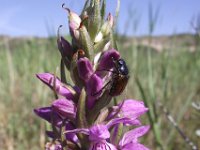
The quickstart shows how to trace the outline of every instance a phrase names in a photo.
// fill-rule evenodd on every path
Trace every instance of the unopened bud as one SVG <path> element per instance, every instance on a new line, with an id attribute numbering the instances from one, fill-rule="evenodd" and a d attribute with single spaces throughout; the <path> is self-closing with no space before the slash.
<path id="1" fill-rule="evenodd" d="M 77 14 L 69 9 L 70 8 L 65 8 L 64 5 L 64 3 L 62 7 L 66 10 L 68 11 L 69 24 L 69 28 L 71 36 L 76 39 L 80 38 L 79 37 L 79 33 L 77 29 L 78 29 L 81 23 L 81 19 L 78 14 Z"/>
<path id="2" fill-rule="evenodd" d="M 112 30 L 114 24 L 113 17 L 110 13 L 106 21 L 103 25 L 101 29 L 101 33 L 102 32 L 104 36 L 107 36 Z"/>
<path id="3" fill-rule="evenodd" d="M 80 34 L 79 41 L 81 47 L 80 48 L 84 50 L 86 55 L 86 57 L 90 58 L 88 59 L 92 58 L 93 54 L 93 44 L 91 40 L 90 36 L 85 26 L 83 25 L 82 25 L 79 30 Z"/>
<path id="4" fill-rule="evenodd" d="M 64 9 L 68 11 L 69 17 L 68 15 L 69 19 L 69 22 L 73 22 L 76 27 L 78 28 L 81 22 L 81 17 L 80 19 L 79 15 L 72 11 L 68 8 L 64 7 L 65 4 L 62 5 L 62 6 Z"/>
<path id="5" fill-rule="evenodd" d="M 92 40 L 94 40 L 96 35 L 98 32 L 100 28 L 101 23 L 101 19 L 100 6 L 100 1 L 98 0 L 94 0 L 94 5 L 95 6 L 91 7 L 91 12 L 89 14 L 88 26 L 88 30 L 90 34 Z"/>

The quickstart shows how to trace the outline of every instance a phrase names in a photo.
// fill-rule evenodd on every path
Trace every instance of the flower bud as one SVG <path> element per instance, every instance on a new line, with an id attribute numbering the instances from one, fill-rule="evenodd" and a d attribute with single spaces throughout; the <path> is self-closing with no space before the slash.
<path id="1" fill-rule="evenodd" d="M 88 81 L 86 85 L 87 91 L 87 106 L 90 110 L 92 108 L 99 97 L 101 95 L 103 86 L 103 81 L 100 77 L 95 74 L 93 74 Z"/>
<path id="2" fill-rule="evenodd" d="M 68 8 L 64 8 L 64 3 L 62 7 L 68 11 L 69 28 L 71 36 L 75 39 L 77 40 L 79 37 L 79 33 L 77 29 L 79 28 L 81 21 L 81 17 L 80 19 L 79 15 L 72 11 Z"/>
<path id="3" fill-rule="evenodd" d="M 108 139 L 110 136 L 110 132 L 108 130 L 107 126 L 102 124 L 97 124 L 99 125 L 95 125 L 90 128 L 89 140 L 92 141 L 98 141 Z"/>
<path id="4" fill-rule="evenodd" d="M 66 99 L 58 99 L 56 100 L 52 103 L 52 107 L 54 111 L 61 115 L 62 117 L 66 119 L 66 118 L 71 119 L 75 119 L 76 115 L 76 107 L 74 102 L 70 100 Z"/>
<path id="5" fill-rule="evenodd" d="M 65 58 L 66 58 L 70 61 L 71 61 L 73 54 L 73 50 L 70 44 L 67 40 L 63 39 L 65 38 L 61 36 L 62 37 L 58 37 L 57 42 L 59 51 L 60 51 L 62 57 Z"/>
<path id="6" fill-rule="evenodd" d="M 100 31 L 99 32 L 96 36 L 94 42 L 97 43 L 104 39 L 104 38 L 109 37 L 109 35 L 112 31 L 113 23 L 114 25 L 113 16 L 109 13 L 108 17 L 106 21 L 102 26 Z"/>
<path id="7" fill-rule="evenodd" d="M 85 26 L 83 25 L 81 25 L 79 29 L 80 34 L 79 38 L 80 48 L 83 49 L 86 55 L 86 57 L 90 58 L 89 59 L 93 57 L 93 50 L 94 52 L 93 47 L 93 42 L 92 42 L 89 34 Z"/>
<path id="8" fill-rule="evenodd" d="M 51 123 L 56 126 L 60 126 L 62 124 L 62 120 L 58 114 L 52 110 L 52 107 L 44 107 L 40 108 L 34 109 L 34 113 L 43 119 L 49 122 L 50 123 Z"/>
<path id="9" fill-rule="evenodd" d="M 103 25 L 101 29 L 101 31 L 104 37 L 108 35 L 112 30 L 114 24 L 114 20 L 112 15 L 109 13 L 107 20 Z"/>
<path id="10" fill-rule="evenodd" d="M 103 38 L 103 35 L 101 31 L 100 31 L 95 38 L 94 42 L 96 43 L 100 42 Z"/>
<path id="11" fill-rule="evenodd" d="M 115 67 L 115 65 L 113 61 L 113 59 L 116 60 L 120 58 L 120 56 L 119 52 L 114 49 L 110 49 L 110 50 L 105 51 L 99 59 L 99 63 L 97 67 L 97 71 L 96 71 L 99 76 L 102 77 L 105 75 L 105 72 L 100 71 L 102 70 L 109 70 L 114 67 Z"/>
<path id="12" fill-rule="evenodd" d="M 92 66 L 92 65 L 88 58 L 84 57 L 85 58 L 80 58 L 77 62 L 77 64 L 79 76 L 83 81 L 84 79 L 85 84 L 86 83 L 94 72 Z"/>
<path id="13" fill-rule="evenodd" d="M 94 0 L 94 4 L 95 5 L 91 6 L 91 12 L 89 14 L 88 26 L 88 30 L 92 40 L 94 40 L 94 39 L 96 35 L 99 30 L 101 24 L 101 20 L 100 5 L 100 0 Z"/>
<path id="14" fill-rule="evenodd" d="M 56 93 L 60 95 L 65 97 L 66 98 L 71 99 L 75 101 L 77 101 L 73 98 L 75 98 L 76 92 L 73 88 L 69 86 L 62 83 L 59 78 L 55 77 L 53 74 L 47 73 L 38 73 L 40 74 L 36 74 L 37 78 L 38 78 L 44 83 L 49 86 L 53 91 L 54 89 Z"/>

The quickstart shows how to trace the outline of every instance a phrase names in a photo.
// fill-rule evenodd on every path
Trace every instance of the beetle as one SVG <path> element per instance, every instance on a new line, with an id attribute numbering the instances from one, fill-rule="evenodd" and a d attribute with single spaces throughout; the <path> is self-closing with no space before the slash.
<path id="1" fill-rule="evenodd" d="M 107 71 L 112 73 L 110 81 L 107 82 L 101 90 L 91 96 L 94 96 L 100 93 L 104 89 L 108 87 L 109 93 L 109 95 L 113 97 L 116 96 L 120 95 L 124 90 L 128 82 L 129 78 L 129 71 L 125 61 L 121 58 L 120 58 L 116 60 L 115 61 L 113 57 L 112 59 L 114 64 L 114 70 L 100 70 L 103 71 Z"/>
<path id="2" fill-rule="evenodd" d="M 109 95 L 112 96 L 117 96 L 121 94 L 124 90 L 128 82 L 129 76 L 129 71 L 125 61 L 124 60 L 120 58 L 121 59 L 115 60 L 113 58 L 113 61 L 115 66 L 114 68 L 115 70 L 113 71 L 110 85 Z"/>

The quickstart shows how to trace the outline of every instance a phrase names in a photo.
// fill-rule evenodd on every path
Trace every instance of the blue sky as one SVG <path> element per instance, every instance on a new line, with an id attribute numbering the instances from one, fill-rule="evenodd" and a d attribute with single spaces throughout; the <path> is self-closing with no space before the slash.
<path id="1" fill-rule="evenodd" d="M 84 0 L 0 0 L 0 35 L 3 34 L 14 36 L 46 36 L 55 34 L 57 28 L 60 24 L 64 25 L 63 32 L 68 33 L 67 20 L 67 14 L 61 7 L 62 3 L 64 3 L 70 8 L 75 11 L 79 13 L 84 4 Z M 197 15 L 200 11 L 200 0 L 121 0 L 121 6 L 119 20 L 117 28 L 120 33 L 125 33 L 129 35 L 143 35 L 148 33 L 148 8 L 150 1 L 155 9 L 159 7 L 159 16 L 157 25 L 154 33 L 155 35 L 166 34 L 180 33 L 187 32 L 192 32 L 191 21 L 193 16 Z M 107 13 L 111 11 L 113 14 L 116 6 L 117 0 L 107 0 Z M 139 23 L 136 32 L 133 32 L 133 26 L 134 20 L 136 20 L 139 19 Z"/>

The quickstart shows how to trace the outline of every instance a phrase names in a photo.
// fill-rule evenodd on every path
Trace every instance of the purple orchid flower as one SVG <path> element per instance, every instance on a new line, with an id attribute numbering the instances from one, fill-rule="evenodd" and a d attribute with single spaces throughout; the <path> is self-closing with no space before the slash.
<path id="1" fill-rule="evenodd" d="M 65 64 L 68 68 L 69 70 L 70 66 L 70 62 L 74 53 L 73 49 L 70 43 L 66 40 L 65 39 L 64 37 L 58 35 L 57 44 L 59 50 L 61 54 L 63 61 L 64 59 Z"/>
<path id="2" fill-rule="evenodd" d="M 119 52 L 114 49 L 110 49 L 110 50 L 105 51 L 99 59 L 99 61 L 97 67 L 96 73 L 99 75 L 97 76 L 104 77 L 105 73 L 108 74 L 108 71 L 113 68 L 115 64 L 114 65 L 113 59 L 116 60 L 120 58 L 120 56 Z"/>
<path id="3" fill-rule="evenodd" d="M 71 142 L 76 144 L 76 143 L 80 142 L 78 140 L 78 136 L 77 138 L 76 134 L 72 133 L 66 133 L 65 136 L 66 140 L 71 141 Z M 46 134 L 49 138 L 56 139 L 58 138 L 59 140 L 59 138 L 55 132 L 51 131 L 46 131 Z M 66 121 L 65 124 L 65 130 L 71 130 L 75 129 L 74 125 L 70 122 Z M 60 130 L 61 132 L 61 127 Z"/>
<path id="4" fill-rule="evenodd" d="M 54 109 L 51 107 L 42 107 L 44 108 L 34 109 L 34 111 L 38 116 L 52 124 L 54 126 L 56 126 L 61 132 L 61 127 L 62 127 L 64 119 L 63 120 L 63 115 L 62 117 L 56 112 L 58 108 Z M 76 134 L 72 133 L 68 133 L 66 134 L 65 135 L 66 139 L 74 143 L 78 142 L 78 138 L 77 138 Z M 65 126 L 65 130 L 70 130 L 74 129 L 74 127 L 71 122 L 67 121 L 66 120 L 64 124 Z M 47 136 L 51 138 L 56 139 L 58 135 L 55 132 L 51 131 L 46 131 Z M 65 117 L 69 115 L 74 116 L 69 113 L 71 112 L 66 112 L 64 113 Z M 59 107 L 59 105 L 55 104 L 53 104 L 57 106 L 53 106 L 55 107 Z M 59 112 L 63 111 L 61 110 L 57 111 Z M 60 101 L 59 103 L 61 104 L 62 102 Z M 61 108 L 64 108 L 62 105 Z M 66 111 L 68 111 L 67 108 Z M 57 101 L 56 103 L 58 103 Z"/>
<path id="5" fill-rule="evenodd" d="M 68 133 L 82 133 L 88 135 L 89 137 L 90 142 L 91 142 L 89 150 L 105 150 L 109 149 L 113 150 L 117 150 L 115 146 L 105 140 L 110 138 L 110 132 L 108 131 L 108 127 L 105 125 L 97 124 L 99 125 L 95 125 L 88 129 L 83 128 L 79 129 L 69 130 L 65 132 Z"/>
<path id="6" fill-rule="evenodd" d="M 136 128 L 125 133 L 121 140 L 120 139 L 119 145 L 119 149 L 122 150 L 149 150 L 148 148 L 139 143 L 138 142 L 138 138 L 142 136 L 148 132 L 150 127 L 151 126 L 142 126 L 137 128 Z"/>
<path id="7" fill-rule="evenodd" d="M 92 75 L 93 73 L 94 75 L 94 71 L 92 65 L 92 64 L 88 58 L 84 57 L 82 58 L 80 58 L 77 63 L 78 70 L 79 76 L 85 83 L 89 80 Z"/>
<path id="8" fill-rule="evenodd" d="M 145 134 L 149 130 L 149 126 L 143 126 L 132 130 L 124 134 L 124 135 L 117 146 L 113 145 L 114 144 L 107 142 L 110 141 L 110 136 L 109 128 L 120 123 L 125 123 L 125 124 L 131 120 L 132 119 L 126 118 L 116 118 L 105 124 L 98 124 L 93 126 L 88 129 L 87 128 L 83 128 L 71 130 L 66 131 L 65 133 L 82 133 L 88 135 L 90 143 L 90 150 L 108 150 L 106 149 L 115 150 L 119 149 L 122 150 L 128 150 L 127 147 L 132 149 L 135 150 L 138 148 L 141 148 L 138 150 L 147 150 L 149 149 L 139 143 L 137 139 Z"/>
<path id="9" fill-rule="evenodd" d="M 76 115 L 76 107 L 74 102 L 70 100 L 64 99 L 59 99 L 55 100 L 52 104 L 52 107 L 54 111 L 58 113 L 62 118 L 75 119 Z"/>
<path id="10" fill-rule="evenodd" d="M 52 108 L 53 107 L 44 107 L 40 108 L 34 109 L 35 114 L 42 118 L 43 119 L 54 125 L 59 127 L 60 125 L 61 127 L 62 122 L 62 118 L 58 115 L 59 114 L 55 112 Z"/>
<path id="11" fill-rule="evenodd" d="M 107 74 L 110 73 L 109 70 L 110 69 L 114 67 L 114 64 L 113 59 L 117 59 L 120 57 L 119 52 L 114 49 L 112 49 L 103 53 L 99 60 L 97 69 L 95 72 L 92 66 L 92 64 L 88 58 L 84 57 L 85 58 L 80 58 L 77 63 L 79 76 L 85 83 L 86 85 L 86 91 L 88 96 L 87 99 L 87 106 L 89 109 L 93 107 L 96 101 L 99 97 L 101 94 L 103 90 L 104 84 L 106 84 L 103 77 L 104 77 L 105 73 Z"/>
<path id="12" fill-rule="evenodd" d="M 74 40 L 77 41 L 79 38 L 79 34 L 80 34 L 78 30 L 79 26 L 80 28 L 81 21 L 81 17 L 80 19 L 79 15 L 67 8 L 64 8 L 68 11 L 69 23 L 69 27 L 70 33 Z"/>
<path id="13" fill-rule="evenodd" d="M 143 102 L 138 100 L 128 99 L 115 106 L 114 107 L 113 105 L 112 110 L 108 116 L 108 120 L 116 116 L 117 115 L 119 117 L 125 117 L 129 118 L 136 119 L 142 115 L 149 110 L 147 109 L 149 108 L 146 108 Z"/>
<path id="14" fill-rule="evenodd" d="M 78 68 L 78 72 L 81 79 L 85 82 L 86 86 L 86 91 L 88 96 L 87 97 L 87 106 L 88 108 L 92 108 L 94 106 L 95 102 L 98 98 L 101 93 L 102 92 L 100 92 L 103 87 L 103 79 L 100 78 L 94 71 L 92 67 L 92 65 L 88 58 L 84 57 L 79 59 L 77 64 Z M 96 94 L 97 93 L 99 94 Z"/>
<path id="15" fill-rule="evenodd" d="M 36 109 L 34 109 L 34 111 L 38 116 L 51 123 L 53 122 L 54 124 L 59 125 L 61 124 L 64 119 L 69 119 L 74 120 L 76 116 L 76 106 L 74 102 L 70 100 L 64 99 L 58 99 L 53 102 L 51 107 L 44 107 Z"/>
<path id="16" fill-rule="evenodd" d="M 120 56 L 119 52 L 114 49 L 110 49 L 110 50 L 104 52 L 101 57 L 100 57 L 98 62 L 96 71 L 93 70 L 92 64 L 88 58 L 84 57 L 85 58 L 80 58 L 77 63 L 78 69 L 79 74 L 80 78 L 86 82 L 87 82 L 89 78 L 90 78 L 92 74 L 96 74 L 101 77 L 103 77 L 100 75 L 104 72 L 108 73 L 109 70 L 113 68 L 115 64 L 114 65 L 113 59 L 116 60 L 120 58 Z"/>
<path id="17" fill-rule="evenodd" d="M 88 95 L 87 98 L 87 106 L 90 110 L 93 107 L 96 101 L 99 97 L 101 93 L 101 91 L 103 87 L 103 81 L 98 75 L 94 74 L 93 74 L 88 81 L 86 85 L 86 90 Z"/>
<path id="18" fill-rule="evenodd" d="M 63 84 L 57 76 L 56 78 L 53 74 L 49 73 L 39 73 L 41 74 L 36 74 L 37 78 L 39 78 L 39 79 L 53 90 L 54 90 L 54 83 L 55 85 L 55 90 L 57 93 L 58 94 L 65 97 L 65 98 L 70 99 L 75 101 L 77 100 L 74 100 L 75 98 L 74 94 L 77 92 L 76 89 L 77 88 L 70 88 Z"/>

